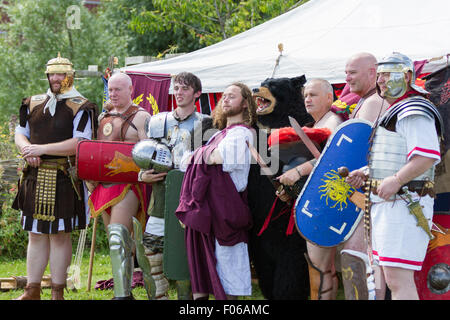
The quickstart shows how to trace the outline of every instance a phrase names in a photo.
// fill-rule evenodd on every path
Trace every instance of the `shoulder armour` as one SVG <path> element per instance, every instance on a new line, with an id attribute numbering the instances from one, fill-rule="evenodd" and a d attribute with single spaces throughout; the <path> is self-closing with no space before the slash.
<path id="1" fill-rule="evenodd" d="M 82 105 L 88 101 L 86 98 L 80 97 L 76 97 L 74 98 L 70 98 L 66 100 L 66 104 L 73 112 L 73 116 L 75 116 L 78 112 Z"/>
<path id="2" fill-rule="evenodd" d="M 38 94 L 40 95 L 35 95 L 30 97 L 29 107 L 29 111 L 31 114 L 31 112 L 34 108 L 35 107 L 43 103 L 49 97 L 45 94 Z"/>
<path id="3" fill-rule="evenodd" d="M 146 133 L 149 138 L 163 138 L 165 135 L 165 128 L 166 120 L 168 113 L 169 112 L 160 112 L 155 115 L 151 116 L 150 120 L 149 121 L 148 129 Z"/>
<path id="4" fill-rule="evenodd" d="M 395 122 L 397 118 L 398 120 L 414 115 L 419 115 L 423 116 L 428 117 L 434 120 L 438 136 L 442 136 L 443 124 L 443 120 L 441 115 L 437 108 L 427 99 L 420 96 L 416 96 L 409 98 L 405 99 L 394 105 L 385 113 L 380 121 L 380 125 L 384 127 L 391 127 L 394 120 Z"/>

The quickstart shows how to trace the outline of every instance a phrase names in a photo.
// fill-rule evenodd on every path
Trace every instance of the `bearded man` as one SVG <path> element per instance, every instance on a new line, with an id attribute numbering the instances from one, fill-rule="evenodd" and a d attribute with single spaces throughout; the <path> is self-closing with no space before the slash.
<path id="1" fill-rule="evenodd" d="M 214 294 L 216 299 L 233 299 L 237 296 L 251 295 L 251 281 L 249 257 L 247 245 L 249 236 L 248 232 L 252 225 L 251 215 L 247 204 L 246 191 L 251 157 L 248 145 L 253 143 L 253 134 L 249 127 L 256 121 L 256 106 L 249 88 L 241 83 L 235 83 L 226 88 L 220 101 L 214 112 L 213 120 L 214 126 L 220 130 L 205 145 L 194 152 L 188 163 L 181 190 L 179 205 L 175 214 L 186 227 L 185 237 L 192 288 L 194 299 L 207 299 L 210 293 Z"/>
<path id="2" fill-rule="evenodd" d="M 40 300 L 41 282 L 46 266 L 50 263 L 52 290 L 52 300 L 63 300 L 63 291 L 66 285 L 67 270 L 71 262 L 72 252 L 71 231 L 75 229 L 85 229 L 88 220 L 86 207 L 87 191 L 83 183 L 73 175 L 76 147 L 79 140 L 92 138 L 96 126 L 97 106 L 86 99 L 73 87 L 74 71 L 72 63 L 58 54 L 58 57 L 48 61 L 46 73 L 50 87 L 45 94 L 36 95 L 23 99 L 20 109 L 20 122 L 15 131 L 15 142 L 23 158 L 26 162 L 20 182 L 13 208 L 22 211 L 22 226 L 29 234 L 27 257 L 27 283 L 24 293 L 17 300 Z"/>

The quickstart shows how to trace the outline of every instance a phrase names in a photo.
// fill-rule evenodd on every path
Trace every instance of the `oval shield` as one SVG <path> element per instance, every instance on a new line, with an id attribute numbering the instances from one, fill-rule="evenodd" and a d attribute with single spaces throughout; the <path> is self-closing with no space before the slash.
<path id="1" fill-rule="evenodd" d="M 351 171 L 367 165 L 367 157 L 369 149 L 369 139 L 371 132 L 371 122 L 359 119 L 352 119 L 341 124 L 329 139 L 315 166 L 296 201 L 295 208 L 295 220 L 297 229 L 304 238 L 319 246 L 326 247 L 336 246 L 348 239 L 358 224 L 363 215 L 363 211 L 359 209 L 356 205 L 349 201 L 349 197 L 355 190 L 338 174 L 338 168 L 344 166 Z"/>

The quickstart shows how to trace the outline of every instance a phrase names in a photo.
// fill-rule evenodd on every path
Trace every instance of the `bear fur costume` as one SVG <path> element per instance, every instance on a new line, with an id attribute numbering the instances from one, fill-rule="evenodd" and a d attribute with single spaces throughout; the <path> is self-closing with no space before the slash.
<path id="1" fill-rule="evenodd" d="M 307 251 L 306 242 L 299 234 L 294 225 L 292 227 L 291 208 L 279 199 L 276 202 L 275 188 L 266 175 L 260 175 L 260 168 L 258 164 L 252 164 L 249 175 L 248 186 L 248 202 L 253 218 L 253 226 L 250 237 L 249 246 L 250 257 L 263 295 L 266 299 L 275 300 L 285 300 L 289 299 L 302 300 L 307 300 L 309 296 L 309 277 L 308 266 L 304 255 Z M 253 95 L 258 105 L 258 125 L 255 129 L 258 137 L 261 129 L 266 128 L 275 129 L 290 126 L 288 116 L 295 118 L 301 126 L 313 121 L 312 117 L 306 112 L 303 99 L 302 88 L 306 80 L 304 75 L 296 78 L 269 78 L 262 82 L 260 88 L 253 89 Z M 256 138 L 255 147 L 262 156 L 266 155 L 268 151 L 260 148 L 267 148 L 267 144 Z M 273 205 L 272 217 L 266 229 L 259 233 Z M 283 164 L 280 160 L 279 169 L 275 176 L 281 175 Z M 287 235 L 288 226 L 291 222 L 292 233 Z M 302 183 L 306 182 L 305 176 Z"/>

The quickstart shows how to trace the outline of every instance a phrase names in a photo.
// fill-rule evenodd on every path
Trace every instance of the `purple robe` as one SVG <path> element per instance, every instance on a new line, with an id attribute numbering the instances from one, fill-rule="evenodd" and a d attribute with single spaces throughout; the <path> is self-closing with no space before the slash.
<path id="1" fill-rule="evenodd" d="M 192 292 L 197 293 L 212 293 L 217 300 L 227 299 L 216 270 L 215 243 L 216 238 L 220 245 L 232 246 L 240 242 L 248 243 L 248 232 L 252 225 L 251 214 L 247 202 L 246 191 L 239 194 L 229 174 L 222 170 L 222 165 L 207 165 L 205 161 L 225 136 L 227 132 L 233 125 L 223 130 L 218 134 L 206 145 L 196 150 L 186 171 L 183 181 L 180 196 L 180 202 L 175 214 L 186 227 L 185 238 L 188 262 L 191 276 Z"/>

